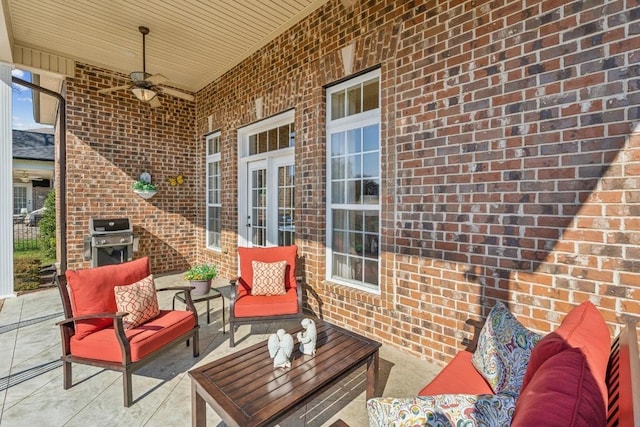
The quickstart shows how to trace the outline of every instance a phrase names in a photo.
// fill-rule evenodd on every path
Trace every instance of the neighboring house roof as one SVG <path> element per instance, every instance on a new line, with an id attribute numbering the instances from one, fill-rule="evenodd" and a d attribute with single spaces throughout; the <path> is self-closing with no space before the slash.
<path id="1" fill-rule="evenodd" d="M 31 131 L 13 130 L 13 158 L 36 160 L 54 161 L 54 135 L 37 131 Z"/>

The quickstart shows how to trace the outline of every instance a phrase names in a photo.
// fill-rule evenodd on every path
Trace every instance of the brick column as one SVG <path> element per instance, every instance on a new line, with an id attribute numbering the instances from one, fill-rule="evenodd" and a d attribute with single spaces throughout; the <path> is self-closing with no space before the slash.
<path id="1" fill-rule="evenodd" d="M 0 63 L 0 237 L 0 298 L 15 297 L 13 290 L 13 233 L 12 224 L 13 210 L 12 155 L 12 88 L 11 77 L 12 66 L 5 63 Z"/>

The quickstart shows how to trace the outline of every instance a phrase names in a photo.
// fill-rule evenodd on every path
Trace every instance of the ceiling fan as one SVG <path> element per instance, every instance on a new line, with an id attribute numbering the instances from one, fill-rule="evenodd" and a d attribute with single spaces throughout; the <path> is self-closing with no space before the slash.
<path id="1" fill-rule="evenodd" d="M 23 170 L 21 175 L 19 176 L 19 180 L 24 183 L 27 183 L 31 181 L 38 181 L 43 180 L 43 178 L 39 176 L 35 175 L 29 175 L 27 171 Z"/>
<path id="2" fill-rule="evenodd" d="M 145 37 L 150 32 L 147 27 L 141 26 L 138 28 L 142 36 L 143 71 L 133 71 L 129 76 L 131 80 L 130 84 L 103 89 L 99 90 L 98 93 L 108 93 L 125 89 L 129 89 L 139 100 L 149 103 L 151 107 L 160 107 L 161 103 L 157 95 L 160 94 L 166 94 L 190 101 L 194 100 L 193 95 L 168 87 L 160 86 L 167 81 L 167 78 L 161 74 L 150 74 L 146 72 L 146 60 Z"/>

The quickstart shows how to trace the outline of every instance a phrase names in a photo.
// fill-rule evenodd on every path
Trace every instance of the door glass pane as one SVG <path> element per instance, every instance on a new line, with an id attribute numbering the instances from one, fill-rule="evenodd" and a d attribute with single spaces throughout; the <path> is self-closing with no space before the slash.
<path id="1" fill-rule="evenodd" d="M 266 210 L 267 204 L 267 190 L 266 169 L 258 169 L 251 171 L 251 204 L 250 213 L 251 235 L 251 241 L 254 246 L 265 246 L 267 242 L 266 234 L 267 230 L 267 214 Z"/>
<path id="2" fill-rule="evenodd" d="M 292 165 L 278 167 L 278 246 L 290 245 L 294 243 L 295 233 L 295 215 L 294 184 L 294 166 Z"/>

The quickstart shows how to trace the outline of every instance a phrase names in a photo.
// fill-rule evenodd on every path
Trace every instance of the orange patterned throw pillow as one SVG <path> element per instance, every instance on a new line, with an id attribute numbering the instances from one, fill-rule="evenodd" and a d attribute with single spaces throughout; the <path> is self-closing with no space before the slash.
<path id="1" fill-rule="evenodd" d="M 153 274 L 141 280 L 130 285 L 120 286 L 115 286 L 114 289 L 117 308 L 118 312 L 126 312 L 130 314 L 124 317 L 123 322 L 125 329 L 132 329 L 158 316 L 160 312 L 153 278 Z"/>
<path id="2" fill-rule="evenodd" d="M 252 261 L 253 273 L 253 278 L 252 295 L 286 295 L 285 282 L 285 274 L 287 265 L 287 261 L 281 261 L 270 263 L 266 263 L 258 261 Z"/>

